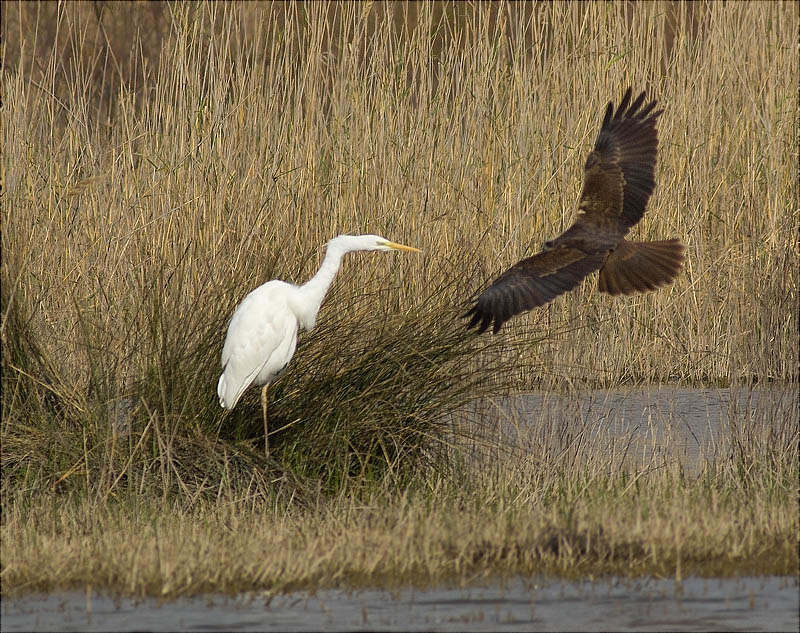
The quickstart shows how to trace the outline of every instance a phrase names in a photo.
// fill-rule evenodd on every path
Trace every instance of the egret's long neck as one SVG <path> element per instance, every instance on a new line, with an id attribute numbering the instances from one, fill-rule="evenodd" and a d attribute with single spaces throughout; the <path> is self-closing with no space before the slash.
<path id="1" fill-rule="evenodd" d="M 335 243 L 329 243 L 326 248 L 325 256 L 319 270 L 310 280 L 298 288 L 298 293 L 301 300 L 298 309 L 301 327 L 307 330 L 314 327 L 317 314 L 326 295 L 340 267 L 342 258 L 348 250 Z"/>

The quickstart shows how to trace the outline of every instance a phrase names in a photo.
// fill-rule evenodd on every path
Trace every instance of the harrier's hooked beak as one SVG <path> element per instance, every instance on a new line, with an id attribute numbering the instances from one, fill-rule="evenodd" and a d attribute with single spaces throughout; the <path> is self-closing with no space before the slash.
<path id="1" fill-rule="evenodd" d="M 414 252 L 422 252 L 421 249 L 397 243 L 387 241 L 382 244 L 385 246 L 397 250 L 402 250 Z"/>

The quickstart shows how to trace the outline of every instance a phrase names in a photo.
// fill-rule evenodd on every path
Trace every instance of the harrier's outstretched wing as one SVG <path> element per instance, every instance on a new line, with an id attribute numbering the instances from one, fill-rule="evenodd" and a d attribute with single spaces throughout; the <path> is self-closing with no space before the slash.
<path id="1" fill-rule="evenodd" d="M 586 215 L 578 217 L 578 222 L 596 223 L 595 215 L 606 216 L 609 221 L 609 229 L 615 222 L 623 235 L 640 220 L 655 186 L 655 170 L 658 140 L 656 126 L 657 119 L 663 110 L 653 111 L 658 102 L 652 101 L 640 110 L 645 98 L 644 91 L 630 104 L 632 89 L 628 88 L 615 112 L 611 101 L 607 106 L 603 122 L 593 150 L 586 159 L 584 184 L 579 207 Z"/>
<path id="2" fill-rule="evenodd" d="M 472 316 L 468 328 L 478 325 L 478 333 L 484 332 L 493 320 L 493 332 L 497 333 L 505 321 L 517 314 L 545 304 L 561 294 L 572 289 L 589 274 L 603 265 L 606 254 L 588 254 L 579 249 L 562 246 L 538 254 L 520 261 L 495 280 L 478 298 L 475 304 L 464 316 Z"/>
<path id="3" fill-rule="evenodd" d="M 656 121 L 662 110 L 654 111 L 656 100 L 642 108 L 645 96 L 644 91 L 631 104 L 631 91 L 629 87 L 615 111 L 611 101 L 607 106 L 600 132 L 585 165 L 584 183 L 579 204 L 580 213 L 574 224 L 557 238 L 544 244 L 548 250 L 519 262 L 494 281 L 477 299 L 475 304 L 464 316 L 472 316 L 468 328 L 478 326 L 479 333 L 485 331 L 492 322 L 494 333 L 512 316 L 549 302 L 557 296 L 575 287 L 584 277 L 603 266 L 608 256 L 622 240 L 631 227 L 640 220 L 655 185 L 654 175 L 657 147 Z M 663 284 L 660 278 L 657 283 L 639 283 L 644 289 Z M 622 263 L 615 272 L 623 273 Z M 664 278 L 671 276 L 665 271 Z"/>

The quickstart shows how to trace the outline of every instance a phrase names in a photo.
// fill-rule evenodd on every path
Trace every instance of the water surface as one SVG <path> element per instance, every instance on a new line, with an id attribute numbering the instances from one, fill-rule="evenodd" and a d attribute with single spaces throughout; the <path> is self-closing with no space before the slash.
<path id="1" fill-rule="evenodd" d="M 488 446 L 500 446 L 534 457 L 543 451 L 558 454 L 562 451 L 572 451 L 580 459 L 581 446 L 591 447 L 591 452 L 603 451 L 610 465 L 632 468 L 656 468 L 679 464 L 688 473 L 695 473 L 706 463 L 728 460 L 739 441 L 747 445 L 750 437 L 764 437 L 764 429 L 798 424 L 800 392 L 794 385 L 749 389 L 700 389 L 677 387 L 656 387 L 641 389 L 596 390 L 565 394 L 538 392 L 488 400 L 465 412 L 465 420 L 477 418 L 487 434 Z M 476 457 L 487 457 L 481 450 Z"/>
<path id="2" fill-rule="evenodd" d="M 76 592 L 27 597 L 2 603 L 2 631 L 186 630 L 191 631 L 235 630 L 249 631 L 312 630 L 512 631 L 543 630 L 692 631 L 797 631 L 800 626 L 798 583 L 796 578 L 764 577 L 719 580 L 688 578 L 678 587 L 673 580 L 638 579 L 583 582 L 517 580 L 468 588 L 387 591 L 383 590 L 298 592 L 265 599 L 257 594 L 231 598 L 208 596 L 160 603 L 152 598 L 140 601 L 110 598 Z"/>

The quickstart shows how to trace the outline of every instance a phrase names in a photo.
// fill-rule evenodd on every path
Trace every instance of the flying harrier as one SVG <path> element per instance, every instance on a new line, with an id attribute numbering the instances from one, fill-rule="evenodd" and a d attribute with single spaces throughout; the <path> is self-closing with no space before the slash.
<path id="1" fill-rule="evenodd" d="M 558 237 L 545 243 L 543 252 L 520 261 L 504 273 L 482 292 L 464 317 L 471 317 L 468 328 L 477 327 L 480 334 L 493 322 L 493 332 L 497 333 L 505 321 L 520 313 L 545 304 L 576 286 L 589 274 L 599 269 L 599 291 L 614 295 L 651 291 L 671 283 L 682 267 L 684 246 L 678 239 L 645 242 L 625 241 L 625 236 L 642 217 L 648 200 L 655 187 L 654 172 L 658 144 L 656 122 L 663 110 L 653 111 L 657 102 L 653 101 L 641 108 L 645 98 L 644 91 L 631 104 L 631 91 L 629 87 L 615 112 L 611 101 L 607 106 L 600 133 L 584 167 L 584 183 L 579 203 L 580 212 L 573 225 Z"/>

